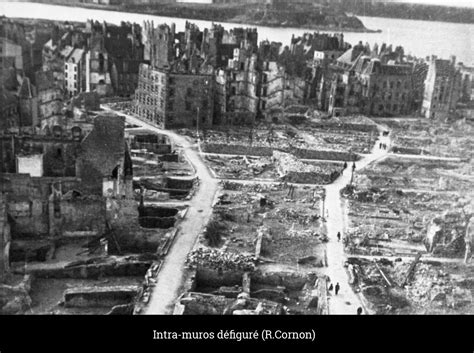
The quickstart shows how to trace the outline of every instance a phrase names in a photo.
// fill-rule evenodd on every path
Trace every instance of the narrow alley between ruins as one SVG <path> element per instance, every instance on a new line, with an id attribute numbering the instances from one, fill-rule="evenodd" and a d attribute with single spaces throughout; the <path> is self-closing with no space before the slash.
<path id="1" fill-rule="evenodd" d="M 359 298 L 349 285 L 348 276 L 344 266 L 346 257 L 344 253 L 344 247 L 343 243 L 345 222 L 345 209 L 342 204 L 340 193 L 341 189 L 351 183 L 351 172 L 353 164 L 349 164 L 347 168 L 341 176 L 331 184 L 326 187 L 326 206 L 327 222 L 326 224 L 329 241 L 326 248 L 327 264 L 326 273 L 334 287 L 338 282 L 341 289 L 336 296 L 333 290 L 330 292 L 329 303 L 329 314 L 344 314 L 353 315 L 357 313 L 358 307 L 363 307 Z M 379 148 L 380 143 L 390 146 L 390 138 L 386 136 L 380 131 L 379 139 L 376 143 L 371 153 L 363 156 L 361 160 L 355 163 L 356 170 L 359 170 L 374 162 L 383 158 L 387 155 L 388 148 L 384 149 Z M 341 241 L 337 241 L 337 232 L 341 233 Z M 363 309 L 367 312 L 367 307 Z"/>

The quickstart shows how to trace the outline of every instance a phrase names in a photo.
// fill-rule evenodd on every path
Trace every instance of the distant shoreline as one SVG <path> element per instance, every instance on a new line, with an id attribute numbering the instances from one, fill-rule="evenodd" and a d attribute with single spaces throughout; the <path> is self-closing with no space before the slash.
<path id="1" fill-rule="evenodd" d="M 139 5 L 104 5 L 88 3 L 71 3 L 66 0 L 54 0 L 50 1 L 44 0 L 17 0 L 13 2 L 25 2 L 49 5 L 64 6 L 75 8 L 82 8 L 94 10 L 110 11 L 128 13 L 143 14 L 171 18 L 175 18 L 213 22 L 218 22 L 233 23 L 241 25 L 269 27 L 272 28 L 288 28 L 305 29 L 321 31 L 338 32 L 367 33 L 382 33 L 380 29 L 375 30 L 369 29 L 361 22 L 361 27 L 348 27 L 304 24 L 299 26 L 294 23 L 279 22 L 277 23 L 270 21 L 256 21 L 240 16 L 232 18 L 217 19 L 213 17 L 199 16 L 189 16 L 189 13 L 185 13 L 175 12 L 171 14 L 159 10 L 147 8 Z"/>

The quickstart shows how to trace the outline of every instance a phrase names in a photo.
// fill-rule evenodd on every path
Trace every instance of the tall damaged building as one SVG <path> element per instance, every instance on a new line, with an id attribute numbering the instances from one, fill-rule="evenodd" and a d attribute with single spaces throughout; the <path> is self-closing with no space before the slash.
<path id="1" fill-rule="evenodd" d="M 458 68 L 456 68 L 456 58 L 453 57 L 449 60 L 438 59 L 436 56 L 432 56 L 428 62 L 429 67 L 425 83 L 425 87 L 422 106 L 422 113 L 426 118 L 435 119 L 442 118 L 453 112 L 459 99 L 460 99 L 462 90 L 462 76 Z"/>
<path id="2" fill-rule="evenodd" d="M 208 127 L 220 122 L 222 116 L 225 121 L 227 115 L 232 116 L 235 111 L 246 111 L 249 104 L 243 103 L 236 98 L 230 99 L 231 94 L 237 95 L 237 73 L 232 71 L 234 67 L 241 71 L 251 70 L 251 63 L 246 64 L 245 54 L 240 55 L 239 49 L 251 50 L 256 47 L 256 31 L 237 29 L 227 32 L 220 26 L 215 26 L 209 30 L 202 31 L 195 25 L 187 22 L 184 32 L 176 32 L 175 26 L 162 25 L 155 28 L 152 22 L 145 24 L 145 56 L 151 64 L 141 64 L 138 87 L 135 96 L 134 112 L 139 116 L 161 127 Z M 248 83 L 249 79 L 240 78 L 240 82 Z M 216 91 L 220 93 L 220 97 L 215 101 Z M 217 70 L 222 64 L 222 71 Z M 256 82 L 252 77 L 249 82 Z M 233 89 L 230 81 L 234 81 Z M 250 94 L 256 90 L 250 89 Z"/>
<path id="3" fill-rule="evenodd" d="M 330 90 L 328 112 L 334 115 L 355 114 L 359 113 L 371 116 L 387 116 L 408 115 L 416 111 L 414 99 L 413 64 L 402 61 L 404 57 L 403 49 L 399 47 L 393 50 L 384 46 L 379 51 L 377 46 L 373 49 L 360 43 L 349 50 L 337 60 L 338 70 L 334 73 Z"/>

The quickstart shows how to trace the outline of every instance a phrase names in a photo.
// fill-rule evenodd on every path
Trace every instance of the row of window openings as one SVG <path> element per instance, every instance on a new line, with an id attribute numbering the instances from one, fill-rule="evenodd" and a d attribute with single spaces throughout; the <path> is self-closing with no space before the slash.
<path id="1" fill-rule="evenodd" d="M 68 76 L 68 74 L 66 71 L 65 73 L 65 77 L 67 80 Z M 74 80 L 77 80 L 77 74 L 74 74 Z"/>
<path id="2" fill-rule="evenodd" d="M 386 107 L 387 112 L 388 111 L 398 112 L 399 106 L 396 104 L 393 105 L 393 111 L 391 104 L 386 104 L 388 105 L 379 105 L 379 111 L 384 111 Z M 404 108 L 403 104 L 402 106 L 401 104 L 400 108 L 401 112 Z"/>
<path id="3" fill-rule="evenodd" d="M 383 87 L 385 90 L 388 86 L 389 85 L 391 90 L 395 88 L 395 83 L 394 81 L 390 81 L 389 84 L 388 84 L 387 81 L 383 82 Z M 402 85 L 401 81 L 397 81 L 396 85 L 398 90 L 399 89 L 400 89 Z M 405 89 L 408 89 L 409 87 L 409 83 L 407 82 L 405 82 Z M 376 86 L 374 86 L 374 89 L 376 89 Z"/>
<path id="4" fill-rule="evenodd" d="M 65 64 L 65 70 L 68 70 L 68 64 Z M 77 65 L 74 66 L 74 71 L 77 72 Z"/>

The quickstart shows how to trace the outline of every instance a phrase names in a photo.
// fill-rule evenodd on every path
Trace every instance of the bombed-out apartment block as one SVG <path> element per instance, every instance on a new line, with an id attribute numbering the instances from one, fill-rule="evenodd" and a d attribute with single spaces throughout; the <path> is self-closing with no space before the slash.
<path id="1" fill-rule="evenodd" d="M 462 76 L 460 71 L 456 66 L 456 58 L 453 57 L 449 60 L 438 59 L 436 56 L 432 56 L 428 62 L 429 67 L 425 83 L 424 97 L 422 107 L 422 114 L 427 118 L 433 119 L 444 118 L 455 109 L 457 103 L 460 98 L 462 90 Z"/>
<path id="2" fill-rule="evenodd" d="M 36 85 L 38 97 L 38 116 L 42 129 L 45 122 L 58 117 L 61 115 L 63 106 L 63 90 L 61 86 L 57 84 L 56 79 L 55 81 L 53 71 L 49 70 L 50 71 L 38 71 L 36 74 Z"/>
<path id="3" fill-rule="evenodd" d="M 140 79 L 138 88 L 135 95 L 135 101 L 134 112 L 145 120 L 164 128 L 200 126 L 200 128 L 212 126 L 213 110 L 213 77 L 209 75 L 186 74 L 172 73 L 158 69 L 153 69 L 148 65 L 142 64 L 140 68 Z"/>
<path id="4" fill-rule="evenodd" d="M 372 116 L 388 116 L 407 115 L 413 113 L 416 109 L 413 99 L 413 65 L 401 61 L 403 57 L 403 48 L 393 50 L 389 47 L 376 48 L 372 49 L 361 44 L 350 49 L 337 60 L 337 68 L 334 73 L 329 96 L 329 112 L 334 115 L 343 114 L 353 114 L 360 113 Z"/>
<path id="5" fill-rule="evenodd" d="M 39 24 L 29 24 L 21 23 L 1 16 L 0 21 L 0 38 L 2 50 L 0 57 L 15 57 L 15 68 L 19 74 L 27 76 L 30 80 L 34 81 L 35 72 L 41 70 L 42 64 L 42 51 L 43 45 L 50 39 L 50 29 L 47 25 Z"/>
<path id="6" fill-rule="evenodd" d="M 228 31 L 217 25 L 201 32 L 194 24 L 186 23 L 185 32 L 176 33 L 175 26 L 161 25 L 155 28 L 153 23 L 146 23 L 143 35 L 145 50 L 144 58 L 150 62 L 150 66 L 141 66 L 140 83 L 135 97 L 134 112 L 141 117 L 162 125 L 166 119 L 166 126 L 179 126 L 253 124 L 257 117 L 269 117 L 274 110 L 280 110 L 292 104 L 306 104 L 316 101 L 318 84 L 314 61 L 315 56 L 321 55 L 331 61 L 349 47 L 341 35 L 309 34 L 293 39 L 290 47 L 282 48 L 280 43 L 263 42 L 257 45 L 257 31 L 239 28 Z M 209 86 L 204 84 L 201 91 L 210 93 L 200 108 L 194 105 L 191 98 L 193 87 L 200 84 L 184 76 L 176 76 L 173 81 L 172 75 L 180 73 L 194 76 L 199 81 L 202 75 L 210 75 L 215 83 Z M 176 106 L 176 92 L 166 77 L 168 71 L 172 81 L 185 92 L 189 91 L 185 100 L 179 100 L 184 107 L 191 108 L 180 111 L 186 121 L 176 121 L 176 115 L 170 107 Z M 202 112 L 207 106 L 211 107 L 206 115 Z"/>
<path id="7" fill-rule="evenodd" d="M 36 87 L 31 82 L 29 78 L 25 76 L 21 77 L 16 76 L 14 71 L 12 67 L 2 70 L 0 77 L 0 96 L 2 118 L 0 122 L 0 128 L 5 129 L 16 129 L 24 127 L 30 127 L 39 125 L 38 110 L 38 99 Z"/>
<path id="8" fill-rule="evenodd" d="M 246 46 L 250 48 L 255 45 L 257 31 L 238 29 L 228 32 L 219 26 L 215 26 L 210 30 L 200 31 L 194 24 L 186 23 L 185 32 L 176 33 L 174 25 L 170 26 L 164 25 L 154 28 L 152 23 L 146 23 L 144 32 L 145 42 L 145 58 L 149 59 L 150 65 L 141 65 L 139 87 L 136 93 L 134 109 L 136 114 L 161 126 L 171 127 L 212 126 L 214 117 L 215 77 L 214 71 L 217 65 L 225 64 L 234 67 L 234 63 L 229 64 L 229 60 L 234 58 L 235 53 L 240 60 L 239 52 L 234 53 L 235 49 Z M 225 101 L 217 109 L 227 111 Z M 236 68 L 241 68 L 240 62 Z"/>

